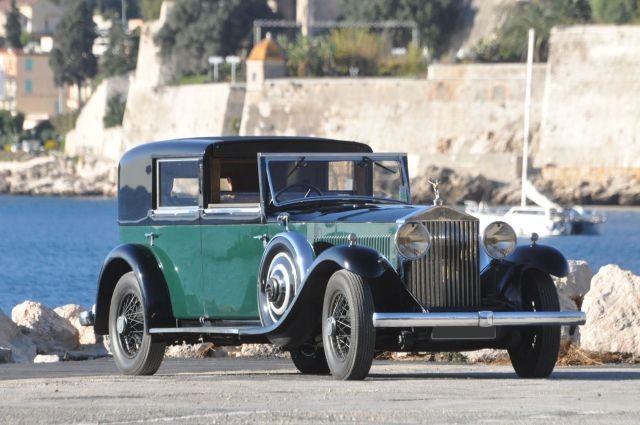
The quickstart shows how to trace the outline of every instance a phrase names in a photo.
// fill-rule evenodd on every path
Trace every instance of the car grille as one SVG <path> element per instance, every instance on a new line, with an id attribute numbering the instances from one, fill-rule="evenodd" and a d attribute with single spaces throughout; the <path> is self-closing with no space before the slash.
<path id="1" fill-rule="evenodd" d="M 357 245 L 364 246 L 374 249 L 387 258 L 389 258 L 391 247 L 392 236 L 388 235 L 365 235 L 357 234 Z M 328 243 L 335 246 L 348 244 L 348 234 L 338 234 L 336 235 L 326 235 L 314 239 L 314 243 L 321 242 Z"/>
<path id="2" fill-rule="evenodd" d="M 432 236 L 432 244 L 426 256 L 414 261 L 405 261 L 404 266 L 404 277 L 407 287 L 417 300 L 425 309 L 436 308 L 453 308 L 466 309 L 480 306 L 480 295 L 478 221 L 423 221 Z"/>

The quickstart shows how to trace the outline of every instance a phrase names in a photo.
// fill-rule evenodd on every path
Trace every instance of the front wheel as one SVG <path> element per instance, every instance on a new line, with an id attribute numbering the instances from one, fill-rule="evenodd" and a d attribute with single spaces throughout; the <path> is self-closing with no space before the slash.
<path id="1" fill-rule="evenodd" d="M 121 372 L 128 375 L 153 375 L 158 369 L 163 359 L 166 344 L 162 342 L 153 342 L 151 335 L 147 333 L 147 321 L 145 315 L 141 292 L 138 282 L 133 272 L 129 272 L 122 276 L 117 283 L 112 296 L 109 315 L 109 334 L 114 361 Z"/>
<path id="2" fill-rule="evenodd" d="M 560 326 L 532 326 L 521 328 L 521 340 L 517 345 L 508 350 L 511 362 L 517 375 L 523 378 L 546 378 L 551 374 L 556 364 L 560 345 Z M 528 311 L 560 311 L 560 306 L 556 288 L 550 276 L 541 272 L 528 273 L 526 278 L 522 283 L 522 292 L 523 308 Z"/>
<path id="3" fill-rule="evenodd" d="M 345 270 L 340 270 L 332 275 L 326 288 L 323 305 L 322 324 L 323 342 L 327 363 L 332 374 L 335 378 L 345 380 L 361 380 L 367 376 L 372 363 L 375 344 L 375 331 L 372 320 L 374 308 L 371 292 L 366 281 L 360 276 Z"/>

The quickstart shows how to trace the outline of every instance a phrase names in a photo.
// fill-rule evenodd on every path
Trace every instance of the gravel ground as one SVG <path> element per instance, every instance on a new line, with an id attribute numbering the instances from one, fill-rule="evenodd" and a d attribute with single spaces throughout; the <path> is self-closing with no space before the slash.
<path id="1" fill-rule="evenodd" d="M 368 380 L 360 382 L 340 382 L 326 376 L 303 376 L 297 373 L 289 361 L 272 359 L 232 359 L 166 360 L 157 375 L 150 377 L 127 377 L 118 374 L 111 359 L 81 362 L 69 362 L 45 365 L 0 365 L 0 424 L 26 423 L 30 424 L 97 423 L 117 424 L 166 423 L 190 424 L 283 423 L 416 423 L 445 424 L 468 423 L 555 423 L 572 424 L 599 423 L 639 423 L 640 366 L 561 367 L 547 380 L 523 380 L 517 378 L 509 366 L 463 365 L 436 363 L 375 361 Z"/>

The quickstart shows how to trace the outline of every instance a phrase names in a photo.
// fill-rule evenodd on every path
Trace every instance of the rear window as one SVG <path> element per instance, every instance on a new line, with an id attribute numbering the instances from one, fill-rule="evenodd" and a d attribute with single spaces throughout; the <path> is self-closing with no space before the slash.
<path id="1" fill-rule="evenodd" d="M 199 163 L 197 159 L 169 159 L 167 160 L 157 160 L 157 167 L 158 184 L 157 191 L 158 194 L 157 203 L 158 208 L 169 207 L 191 207 L 199 205 L 200 184 L 199 183 Z"/>

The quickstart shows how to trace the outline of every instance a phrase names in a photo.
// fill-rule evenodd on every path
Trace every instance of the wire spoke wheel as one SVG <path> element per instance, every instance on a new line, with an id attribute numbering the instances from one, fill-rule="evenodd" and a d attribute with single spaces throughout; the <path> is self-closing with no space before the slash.
<path id="1" fill-rule="evenodd" d="M 122 276 L 116 285 L 112 296 L 109 314 L 109 334 L 114 360 L 119 370 L 125 374 L 132 375 L 149 375 L 155 373 L 159 368 L 164 356 L 165 342 L 152 340 L 152 336 L 146 332 L 147 323 L 142 295 L 139 284 L 133 272 L 129 272 Z"/>
<path id="2" fill-rule="evenodd" d="M 345 270 L 340 270 L 332 275 L 326 287 L 323 305 L 322 330 L 324 350 L 327 363 L 332 374 L 336 379 L 353 380 L 365 379 L 371 366 L 375 344 L 375 331 L 372 320 L 373 312 L 373 301 L 370 289 L 365 279 L 360 276 Z"/>

